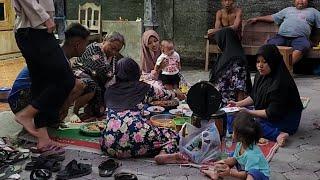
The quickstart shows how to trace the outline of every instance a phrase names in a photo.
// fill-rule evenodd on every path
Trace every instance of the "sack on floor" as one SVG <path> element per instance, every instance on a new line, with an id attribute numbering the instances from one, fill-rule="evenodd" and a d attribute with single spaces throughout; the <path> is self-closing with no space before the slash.
<path id="1" fill-rule="evenodd" d="M 180 138 L 179 147 L 180 152 L 184 153 L 184 154 L 188 155 L 191 161 L 198 164 L 213 160 L 215 160 L 219 159 L 220 153 L 221 152 L 220 147 L 221 144 L 220 139 L 219 133 L 216 126 L 215 127 L 215 123 L 210 123 L 206 126 L 201 128 L 198 128 L 188 123 L 185 123 L 179 133 Z"/>

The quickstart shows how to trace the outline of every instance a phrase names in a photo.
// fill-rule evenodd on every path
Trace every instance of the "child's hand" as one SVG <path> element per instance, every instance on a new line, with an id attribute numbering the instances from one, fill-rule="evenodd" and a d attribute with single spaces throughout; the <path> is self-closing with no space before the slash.
<path id="1" fill-rule="evenodd" d="M 186 95 L 179 90 L 177 89 L 174 90 L 174 91 L 176 95 L 176 97 L 180 100 L 185 100 L 186 99 Z"/>
<path id="2" fill-rule="evenodd" d="M 219 164 L 225 164 L 225 161 L 224 160 L 220 160 L 216 162 L 214 162 L 214 165 Z"/>
<path id="3" fill-rule="evenodd" d="M 223 177 L 224 176 L 230 176 L 230 167 L 228 165 L 224 164 L 225 165 L 222 165 L 219 167 L 216 166 L 215 168 L 218 172 L 218 175 Z"/>

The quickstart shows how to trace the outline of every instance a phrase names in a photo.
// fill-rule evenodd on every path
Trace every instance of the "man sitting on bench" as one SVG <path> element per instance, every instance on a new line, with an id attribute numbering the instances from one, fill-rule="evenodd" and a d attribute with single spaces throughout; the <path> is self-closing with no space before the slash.
<path id="1" fill-rule="evenodd" d="M 215 33 L 224 27 L 229 27 L 235 31 L 236 31 L 238 36 L 239 36 L 239 39 L 241 39 L 242 17 L 242 11 L 241 9 L 234 6 L 234 0 L 221 0 L 222 9 L 217 11 L 216 15 L 215 24 L 213 28 L 208 30 L 208 36 L 209 38 L 213 38 Z"/>
<path id="2" fill-rule="evenodd" d="M 274 37 L 268 39 L 267 43 L 276 45 L 281 46 L 289 46 L 293 48 L 292 61 L 293 65 L 297 62 L 302 58 L 304 53 L 305 53 L 311 48 L 311 44 L 309 38 L 311 33 L 312 27 L 320 28 L 320 12 L 313 8 L 308 7 L 308 0 L 294 0 L 295 7 L 288 7 L 272 15 L 263 16 L 259 17 L 252 18 L 248 20 L 248 23 L 254 23 L 258 21 L 270 22 L 274 22 L 279 25 L 280 25 L 278 34 Z"/>

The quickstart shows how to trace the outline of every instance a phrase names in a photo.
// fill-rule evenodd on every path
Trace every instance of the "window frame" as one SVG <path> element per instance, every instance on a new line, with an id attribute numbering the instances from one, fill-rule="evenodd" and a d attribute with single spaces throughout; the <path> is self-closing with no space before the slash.
<path id="1" fill-rule="evenodd" d="M 4 3 L 4 20 L 2 21 L 0 21 L 0 30 L 9 30 L 13 29 L 13 23 L 14 19 L 13 21 L 14 13 L 12 7 L 11 1 L 9 0 L 0 0 L 0 3 Z"/>

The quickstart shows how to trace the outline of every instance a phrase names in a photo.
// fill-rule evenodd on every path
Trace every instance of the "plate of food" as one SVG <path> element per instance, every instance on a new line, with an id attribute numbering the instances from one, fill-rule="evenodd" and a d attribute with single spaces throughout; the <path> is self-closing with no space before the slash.
<path id="1" fill-rule="evenodd" d="M 165 108 L 166 109 L 172 109 L 176 108 L 179 104 L 179 101 L 177 100 L 156 100 L 158 101 L 153 101 L 149 103 L 153 106 L 160 106 Z"/>
<path id="2" fill-rule="evenodd" d="M 220 109 L 224 111 L 227 113 L 231 113 L 240 111 L 240 108 L 238 107 L 225 107 Z"/>
<path id="3" fill-rule="evenodd" d="M 180 117 L 182 116 L 186 116 L 191 117 L 193 112 L 189 109 L 173 109 L 169 110 L 169 113 L 176 116 Z"/>
<path id="4" fill-rule="evenodd" d="M 160 106 L 151 106 L 146 109 L 152 114 L 159 114 L 165 111 L 165 108 Z"/>
<path id="5" fill-rule="evenodd" d="M 102 130 L 106 127 L 106 123 L 101 121 L 97 121 L 99 122 L 93 122 L 85 124 L 81 126 L 80 127 L 80 132 L 86 135 L 91 136 L 100 136 L 101 133 L 99 132 Z"/>
<path id="6" fill-rule="evenodd" d="M 170 112 L 169 113 L 176 116 L 183 116 L 184 112 L 180 109 L 172 109 L 168 111 Z"/>

